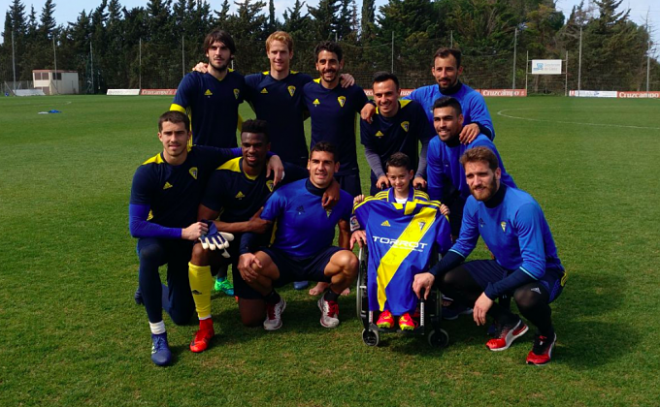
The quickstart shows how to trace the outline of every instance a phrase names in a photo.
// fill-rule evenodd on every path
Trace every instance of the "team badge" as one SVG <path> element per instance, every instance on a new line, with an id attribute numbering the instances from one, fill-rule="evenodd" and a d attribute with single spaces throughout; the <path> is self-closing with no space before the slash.
<path id="1" fill-rule="evenodd" d="M 332 210 L 333 209 L 326 209 L 326 213 L 328 218 L 331 216 Z"/>
<path id="2" fill-rule="evenodd" d="M 479 223 L 480 227 L 484 228 L 483 227 L 485 226 L 485 223 L 483 219 L 481 218 L 479 218 Z"/>
<path id="3" fill-rule="evenodd" d="M 234 89 L 233 92 L 236 99 L 238 99 L 240 94 L 240 90 L 238 89 Z"/>
<path id="4" fill-rule="evenodd" d="M 190 175 L 197 181 L 198 169 L 197 167 L 191 167 L 189 171 Z"/>
<path id="5" fill-rule="evenodd" d="M 271 180 L 267 180 L 266 182 L 266 186 L 270 192 L 272 192 L 274 188 L 273 181 Z"/>
<path id="6" fill-rule="evenodd" d="M 409 127 L 410 125 L 408 121 L 405 121 L 401 123 L 401 126 L 405 132 L 407 132 L 409 131 Z"/>
<path id="7" fill-rule="evenodd" d="M 173 185 L 168 182 L 166 182 L 163 188 L 163 190 L 165 190 L 173 187 Z"/>
<path id="8" fill-rule="evenodd" d="M 382 224 L 381 222 L 381 226 L 391 227 L 389 226 L 391 226 L 389 222 L 387 221 L 389 220 L 385 220 Z"/>
<path id="9" fill-rule="evenodd" d="M 207 89 L 204 94 L 206 96 L 211 96 L 214 94 L 208 89 Z"/>
<path id="10" fill-rule="evenodd" d="M 376 137 L 380 138 L 384 136 L 384 135 L 380 130 L 375 134 L 375 138 Z"/>
<path id="11" fill-rule="evenodd" d="M 296 88 L 295 86 L 288 86 L 287 88 L 289 93 L 291 97 L 293 97 L 295 92 Z"/>
<path id="12" fill-rule="evenodd" d="M 350 218 L 350 228 L 351 232 L 353 232 L 360 229 L 360 226 L 356 216 L 354 215 L 353 214 Z"/>
<path id="13" fill-rule="evenodd" d="M 337 98 L 339 105 L 343 108 L 346 102 L 346 97 L 344 96 L 340 96 Z"/>
<path id="14" fill-rule="evenodd" d="M 236 199 L 241 200 L 246 197 L 245 196 L 242 192 L 243 191 L 239 191 L 235 197 Z"/>
<path id="15" fill-rule="evenodd" d="M 505 231 L 506 233 L 506 222 L 504 221 L 502 221 L 500 225 L 504 233 Z"/>
<path id="16" fill-rule="evenodd" d="M 301 214 L 305 213 L 304 207 L 301 205 L 296 208 L 296 210 L 298 213 L 298 215 L 303 215 Z"/>
<path id="17" fill-rule="evenodd" d="M 418 224 L 421 232 L 422 229 L 423 230 L 426 224 L 426 222 L 418 222 Z"/>
<path id="18" fill-rule="evenodd" d="M 312 103 L 315 107 L 319 105 L 320 105 L 320 101 L 317 99 L 315 99 Z"/>

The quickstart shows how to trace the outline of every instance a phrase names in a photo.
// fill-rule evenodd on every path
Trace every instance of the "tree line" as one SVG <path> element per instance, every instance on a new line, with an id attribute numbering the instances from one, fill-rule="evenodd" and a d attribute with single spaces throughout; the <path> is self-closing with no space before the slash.
<path id="1" fill-rule="evenodd" d="M 110 88 L 174 88 L 195 62 L 204 60 L 203 39 L 216 26 L 230 32 L 238 46 L 233 67 L 245 74 L 267 70 L 264 39 L 275 30 L 284 30 L 292 35 L 296 43 L 293 69 L 311 72 L 314 65 L 313 48 L 320 40 L 338 40 L 344 49 L 347 72 L 353 73 L 359 85 L 368 86 L 371 75 L 378 70 L 391 70 L 398 74 L 404 87 L 416 87 L 428 83 L 432 55 L 439 46 L 451 46 L 464 52 L 465 81 L 474 87 L 493 88 L 510 88 L 514 79 L 518 88 L 524 87 L 527 51 L 531 59 L 565 59 L 567 51 L 570 87 L 577 88 L 578 64 L 582 67 L 581 88 L 593 90 L 645 90 L 648 57 L 652 47 L 648 28 L 630 21 L 629 10 L 622 9 L 622 0 L 595 0 L 592 7 L 582 3 L 574 8 L 568 17 L 556 9 L 554 0 L 391 0 L 376 11 L 375 0 L 364 0 L 359 9 L 356 0 L 321 0 L 315 7 L 298 0 L 277 19 L 274 0 L 236 0 L 236 12 L 231 12 L 229 0 L 225 0 L 215 11 L 206 0 L 149 0 L 145 7 L 125 8 L 116 0 L 102 0 L 95 9 L 80 12 L 75 21 L 58 24 L 54 18 L 55 0 L 47 0 L 39 14 L 33 7 L 28 11 L 21 0 L 13 0 L 7 9 L 0 50 L 0 79 L 9 82 L 13 79 L 12 52 L 15 57 L 16 80 L 32 80 L 32 69 L 53 69 L 57 59 L 57 69 L 79 71 L 85 93 L 101 93 Z M 563 88 L 563 78 L 534 78 L 530 87 L 538 90 Z M 653 58 L 650 65 L 652 90 L 660 88 L 660 64 Z M 578 61 L 580 38 L 582 43 L 582 60 Z M 514 48 L 517 52 L 514 70 Z"/>

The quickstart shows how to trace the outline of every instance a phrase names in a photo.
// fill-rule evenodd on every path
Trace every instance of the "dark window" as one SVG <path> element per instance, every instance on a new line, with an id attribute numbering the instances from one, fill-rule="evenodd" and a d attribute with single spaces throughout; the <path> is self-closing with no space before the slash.
<path id="1" fill-rule="evenodd" d="M 37 80 L 41 80 L 41 73 L 37 72 L 38 73 L 34 73 L 34 79 Z"/>
<path id="2" fill-rule="evenodd" d="M 54 73 L 54 80 L 62 80 L 62 74 L 60 73 Z"/>

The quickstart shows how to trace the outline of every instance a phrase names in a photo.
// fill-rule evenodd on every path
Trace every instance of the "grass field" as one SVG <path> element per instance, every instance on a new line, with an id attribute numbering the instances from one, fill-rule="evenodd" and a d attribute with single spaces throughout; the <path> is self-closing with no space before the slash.
<path id="1" fill-rule="evenodd" d="M 485 347 L 486 333 L 467 318 L 444 324 L 451 341 L 447 349 L 431 349 L 422 338 L 386 336 L 380 348 L 366 347 L 361 340 L 361 323 L 355 318 L 354 295 L 342 300 L 341 326 L 333 331 L 320 327 L 315 300 L 291 289 L 281 291 L 289 303 L 282 330 L 270 333 L 241 326 L 234 299 L 217 295 L 212 306 L 218 336 L 208 352 L 193 355 L 187 348 L 197 324 L 178 327 L 165 318 L 176 363 L 168 368 L 158 368 L 149 360 L 150 340 L 145 310 L 132 303 L 137 281 L 135 242 L 128 233 L 127 208 L 132 175 L 139 164 L 162 149 L 156 137 L 156 117 L 168 108 L 171 98 L 149 97 L 63 96 L 0 99 L 0 358 L 0 406 L 201 406 L 205 405 L 344 406 L 435 406 L 657 406 L 660 402 L 657 374 L 660 369 L 660 292 L 658 272 L 660 261 L 658 173 L 660 154 L 660 102 L 653 100 L 611 100 L 554 98 L 488 99 L 497 132 L 496 143 L 507 167 L 519 186 L 533 194 L 543 207 L 569 275 L 567 287 L 553 306 L 558 340 L 554 361 L 542 369 L 523 364 L 533 338 L 530 332 L 504 353 L 489 352 Z M 62 114 L 36 115 L 49 109 L 61 110 Z M 364 185 L 367 179 L 366 163 L 362 162 Z M 480 250 L 472 258 L 487 256 Z"/>

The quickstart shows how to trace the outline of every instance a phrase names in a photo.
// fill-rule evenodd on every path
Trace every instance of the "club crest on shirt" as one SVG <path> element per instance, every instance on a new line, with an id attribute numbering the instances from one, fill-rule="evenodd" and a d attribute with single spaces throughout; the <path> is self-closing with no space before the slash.
<path id="1" fill-rule="evenodd" d="M 483 219 L 481 218 L 479 218 L 479 223 L 480 227 L 484 228 L 483 227 L 485 226 L 485 223 Z"/>
<path id="2" fill-rule="evenodd" d="M 296 88 L 295 86 L 288 86 L 287 88 L 289 93 L 291 97 L 293 97 L 295 92 Z"/>
<path id="3" fill-rule="evenodd" d="M 240 90 L 238 89 L 234 89 L 233 92 L 236 99 L 238 99 L 240 94 Z"/>
<path id="4" fill-rule="evenodd" d="M 423 230 L 426 224 L 426 222 L 421 221 L 419 222 L 418 223 L 420 230 L 420 231 Z"/>
<path id="5" fill-rule="evenodd" d="M 503 221 L 500 223 L 501 229 L 502 227 L 503 232 L 506 232 L 506 226 L 507 226 L 505 221 Z"/>
<path id="6" fill-rule="evenodd" d="M 190 175 L 197 181 L 198 169 L 197 167 L 191 167 L 189 171 Z"/>
<path id="7" fill-rule="evenodd" d="M 328 218 L 331 216 L 332 210 L 333 209 L 326 209 L 326 213 Z"/>
<path id="8" fill-rule="evenodd" d="M 272 192 L 274 188 L 273 181 L 271 180 L 267 180 L 266 182 L 266 186 L 270 192 Z"/>
<path id="9" fill-rule="evenodd" d="M 401 123 L 401 126 L 405 132 L 408 132 L 409 130 L 409 122 L 407 121 L 405 121 Z"/>
<path id="10" fill-rule="evenodd" d="M 301 205 L 296 208 L 296 210 L 298 214 L 299 215 L 303 215 L 301 214 L 305 213 L 304 207 Z"/>
<path id="11" fill-rule="evenodd" d="M 346 102 L 346 97 L 344 96 L 340 96 L 337 98 L 339 105 L 343 108 Z"/>

